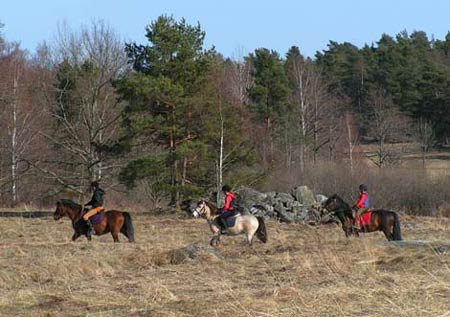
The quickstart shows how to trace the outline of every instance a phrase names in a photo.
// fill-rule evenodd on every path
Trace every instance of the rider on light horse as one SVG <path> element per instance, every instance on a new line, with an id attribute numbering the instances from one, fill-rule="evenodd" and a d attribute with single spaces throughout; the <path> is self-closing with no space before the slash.
<path id="1" fill-rule="evenodd" d="M 230 217 L 237 215 L 238 212 L 236 210 L 236 204 L 235 200 L 236 198 L 235 194 L 231 191 L 231 187 L 227 185 L 222 186 L 222 191 L 225 195 L 225 201 L 224 206 L 220 209 L 218 210 L 219 216 L 219 222 L 222 226 L 222 233 L 224 234 L 228 233 L 228 227 L 227 218 Z"/>

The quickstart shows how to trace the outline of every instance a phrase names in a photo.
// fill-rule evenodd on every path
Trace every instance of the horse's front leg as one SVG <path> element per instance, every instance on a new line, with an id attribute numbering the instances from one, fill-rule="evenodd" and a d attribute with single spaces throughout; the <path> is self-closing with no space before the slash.
<path id="1" fill-rule="evenodd" d="M 71 239 L 73 242 L 78 238 L 81 234 L 75 231 Z"/>
<path id="2" fill-rule="evenodd" d="M 348 238 L 351 234 L 351 232 L 346 225 L 344 225 L 343 223 L 342 228 L 345 234 L 346 238 Z"/>
<path id="3" fill-rule="evenodd" d="M 216 247 L 220 242 L 220 238 L 221 234 L 220 233 L 214 236 L 213 237 L 210 242 L 210 244 L 211 246 Z"/>

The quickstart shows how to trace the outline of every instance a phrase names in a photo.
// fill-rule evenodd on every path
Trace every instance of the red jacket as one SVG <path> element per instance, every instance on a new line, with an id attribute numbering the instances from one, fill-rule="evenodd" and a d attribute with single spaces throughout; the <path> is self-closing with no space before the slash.
<path id="1" fill-rule="evenodd" d="M 231 211 L 235 209 L 232 203 L 235 198 L 235 194 L 231 192 L 226 192 L 225 203 L 223 208 L 221 209 L 224 211 Z"/>
<path id="2" fill-rule="evenodd" d="M 367 208 L 369 207 L 369 203 L 368 194 L 367 192 L 362 192 L 358 201 L 355 206 L 358 208 Z"/>

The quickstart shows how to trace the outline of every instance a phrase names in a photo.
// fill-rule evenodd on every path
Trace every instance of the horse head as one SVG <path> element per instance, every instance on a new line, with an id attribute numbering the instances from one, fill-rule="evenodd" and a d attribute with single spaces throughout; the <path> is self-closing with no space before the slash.
<path id="1" fill-rule="evenodd" d="M 62 218 L 66 213 L 66 209 L 62 202 L 61 201 L 57 201 L 56 205 L 56 209 L 53 215 L 54 220 L 58 220 Z"/>
<path id="2" fill-rule="evenodd" d="M 197 204 L 197 205 L 192 214 L 196 218 L 203 217 L 207 217 L 208 214 L 210 214 L 210 210 L 206 201 L 204 200 L 200 200 Z"/>
<path id="3" fill-rule="evenodd" d="M 342 227 L 345 232 L 347 236 L 351 234 L 351 228 L 352 224 L 351 219 L 353 219 L 353 216 L 351 208 L 341 197 L 336 194 L 330 196 L 327 200 L 322 203 L 322 207 L 329 212 L 337 216 L 342 225 Z"/>
<path id="4" fill-rule="evenodd" d="M 327 200 L 322 203 L 322 208 L 326 209 L 329 212 L 334 212 L 341 208 L 343 201 L 337 194 L 334 194 L 327 199 Z"/>
<path id="5" fill-rule="evenodd" d="M 67 216 L 73 220 L 75 217 L 81 213 L 82 206 L 77 204 L 74 202 L 68 199 L 61 199 L 57 201 L 56 205 L 56 209 L 53 216 L 54 220 L 58 220 L 65 216 Z"/>

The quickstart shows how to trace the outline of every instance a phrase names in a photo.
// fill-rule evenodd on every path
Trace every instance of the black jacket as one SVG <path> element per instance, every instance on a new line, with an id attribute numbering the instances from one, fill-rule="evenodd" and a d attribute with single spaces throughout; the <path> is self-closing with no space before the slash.
<path id="1" fill-rule="evenodd" d="M 104 202 L 104 197 L 105 191 L 100 188 L 96 188 L 93 193 L 93 195 L 91 199 L 86 205 L 89 205 L 95 208 L 101 206 L 103 206 Z"/>

